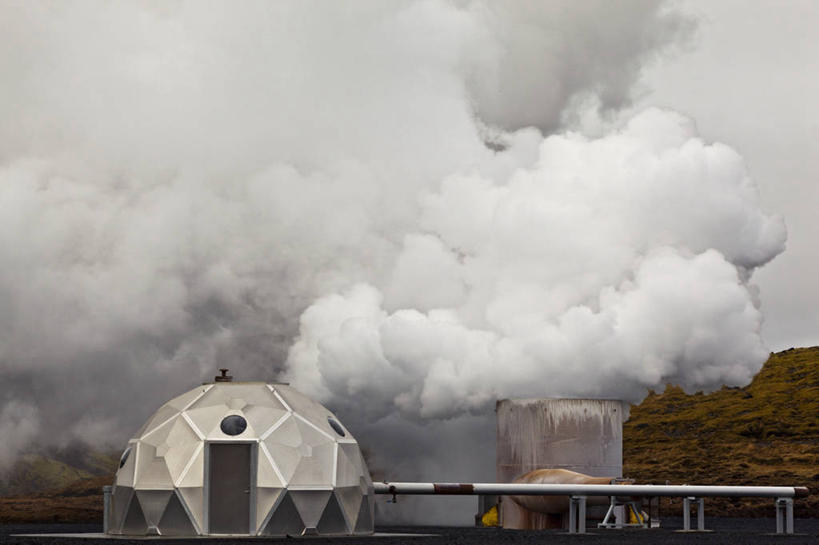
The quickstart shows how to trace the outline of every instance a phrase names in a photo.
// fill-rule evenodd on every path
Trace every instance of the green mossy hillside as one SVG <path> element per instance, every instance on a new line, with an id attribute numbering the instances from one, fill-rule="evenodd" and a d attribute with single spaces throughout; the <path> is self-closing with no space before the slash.
<path id="1" fill-rule="evenodd" d="M 104 475 L 112 475 L 118 461 L 118 455 L 94 450 L 84 445 L 76 445 L 69 448 L 49 452 L 29 453 L 19 458 L 11 469 L 4 473 L 0 483 L 0 496 L 35 494 L 50 490 L 58 490 L 85 479 L 91 479 Z"/>
<path id="2" fill-rule="evenodd" d="M 724 388 L 710 394 L 685 394 L 680 388 L 668 386 L 663 393 L 652 393 L 639 405 L 632 407 L 630 418 L 624 427 L 624 474 L 641 482 L 660 483 L 769 485 L 796 485 L 812 487 L 815 493 L 809 498 L 797 501 L 797 515 L 819 517 L 819 347 L 793 349 L 773 354 L 748 386 L 741 388 Z M 772 500 L 715 500 L 707 500 L 706 509 L 713 514 L 741 516 L 773 516 Z"/>

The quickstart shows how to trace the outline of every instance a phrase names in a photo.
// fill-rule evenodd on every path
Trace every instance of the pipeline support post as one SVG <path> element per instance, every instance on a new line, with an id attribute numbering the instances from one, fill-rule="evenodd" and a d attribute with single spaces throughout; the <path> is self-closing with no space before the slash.
<path id="1" fill-rule="evenodd" d="M 775 499 L 776 513 L 776 533 L 780 534 L 784 533 L 789 534 L 794 534 L 793 507 L 793 498 L 781 497 Z"/>
<path id="2" fill-rule="evenodd" d="M 570 497 L 569 514 L 569 533 L 575 533 L 586 534 L 586 496 L 573 496 Z"/>
<path id="3" fill-rule="evenodd" d="M 691 502 L 695 501 L 697 505 L 697 531 L 705 531 L 704 514 L 704 498 L 688 497 L 684 497 L 683 502 L 683 531 L 691 531 L 691 523 L 690 510 Z"/>
<path id="4" fill-rule="evenodd" d="M 609 528 L 613 525 L 610 521 L 614 514 L 615 507 L 617 506 L 617 501 L 615 496 L 610 496 L 610 504 L 602 522 L 598 524 L 598 528 Z M 622 524 L 620 518 L 615 518 L 616 522 L 613 524 L 617 528 L 622 528 Z"/>

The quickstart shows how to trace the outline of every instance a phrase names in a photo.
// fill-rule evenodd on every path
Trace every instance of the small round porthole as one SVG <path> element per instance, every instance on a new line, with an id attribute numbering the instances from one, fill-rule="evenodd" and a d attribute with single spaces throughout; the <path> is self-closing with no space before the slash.
<path id="1" fill-rule="evenodd" d="M 247 427 L 247 422 L 242 416 L 236 415 L 231 415 L 224 418 L 221 422 L 220 427 L 223 433 L 232 436 L 238 435 L 245 431 Z"/>
<path id="2" fill-rule="evenodd" d="M 342 437 L 346 436 L 346 434 L 340 423 L 332 417 L 328 417 L 328 423 L 338 435 Z"/>
<path id="3" fill-rule="evenodd" d="M 119 468 L 121 468 L 125 465 L 133 447 L 129 446 L 124 451 L 121 456 L 119 463 Z"/>

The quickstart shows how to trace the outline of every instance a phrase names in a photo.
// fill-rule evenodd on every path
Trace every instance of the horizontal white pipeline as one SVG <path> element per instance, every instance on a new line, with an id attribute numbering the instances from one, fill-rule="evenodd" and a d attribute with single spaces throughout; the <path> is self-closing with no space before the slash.
<path id="1" fill-rule="evenodd" d="M 778 497 L 785 498 L 809 496 L 809 490 L 804 487 L 764 486 L 727 486 L 681 485 L 587 484 L 539 484 L 495 483 L 430 483 L 408 482 L 373 483 L 375 494 L 406 495 L 549 495 L 600 496 L 634 496 L 651 497 L 662 496 L 685 497 Z"/>

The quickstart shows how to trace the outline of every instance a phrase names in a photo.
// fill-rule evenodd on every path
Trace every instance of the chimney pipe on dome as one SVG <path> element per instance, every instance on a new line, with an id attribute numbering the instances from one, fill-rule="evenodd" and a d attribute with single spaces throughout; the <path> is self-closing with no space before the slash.
<path id="1" fill-rule="evenodd" d="M 232 382 L 233 378 L 233 377 L 227 374 L 229 370 L 230 369 L 224 368 L 220 368 L 219 371 L 221 372 L 221 376 L 216 376 L 215 378 L 215 382 Z"/>

